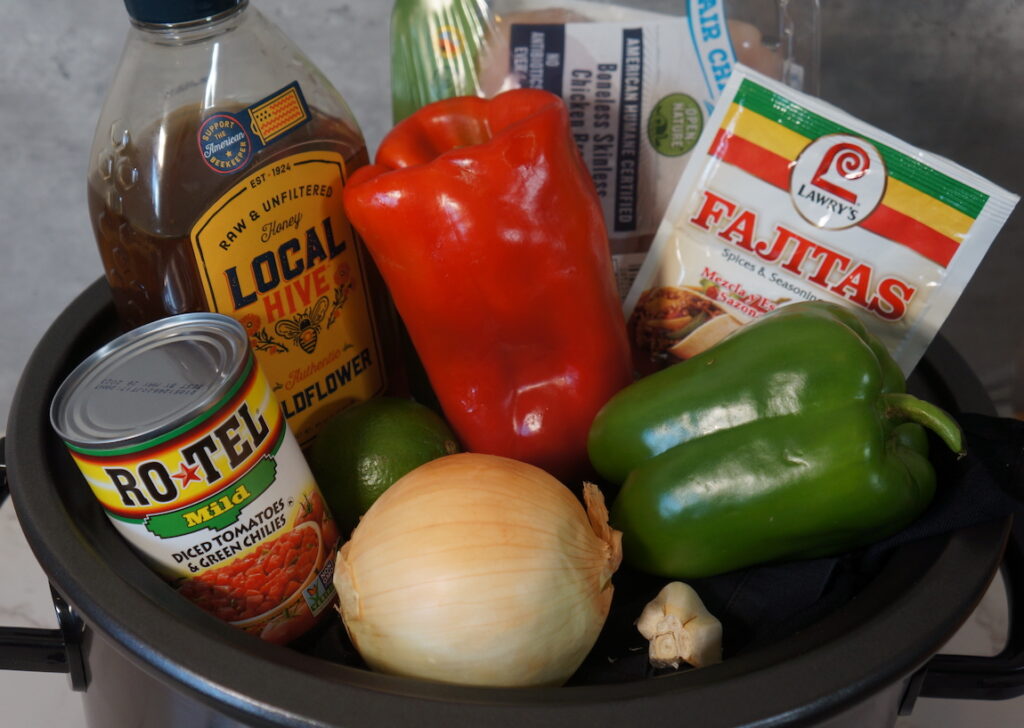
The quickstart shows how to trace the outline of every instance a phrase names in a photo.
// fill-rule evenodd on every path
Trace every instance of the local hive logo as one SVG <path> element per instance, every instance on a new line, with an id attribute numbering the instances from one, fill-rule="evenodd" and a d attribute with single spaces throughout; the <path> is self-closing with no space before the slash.
<path id="1" fill-rule="evenodd" d="M 856 226 L 877 207 L 885 193 L 887 175 L 884 162 L 876 148 L 861 138 L 848 135 L 827 135 L 819 138 L 805 148 L 798 157 L 791 173 L 790 195 L 796 209 L 803 218 L 816 227 L 827 229 L 841 229 Z"/>

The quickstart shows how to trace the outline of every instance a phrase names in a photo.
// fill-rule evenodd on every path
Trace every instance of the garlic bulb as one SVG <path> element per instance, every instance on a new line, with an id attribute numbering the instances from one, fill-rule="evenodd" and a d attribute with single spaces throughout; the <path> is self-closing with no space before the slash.
<path id="1" fill-rule="evenodd" d="M 636 623 L 637 629 L 649 642 L 649 658 L 651 665 L 657 668 L 678 668 L 681 661 L 700 667 L 720 662 L 722 650 L 722 625 L 707 609 L 694 589 L 683 582 L 674 581 L 667 584 L 652 601 L 647 604 Z"/>
<path id="2" fill-rule="evenodd" d="M 621 534 L 609 527 L 603 498 L 596 486 L 585 484 L 586 511 L 569 489 L 539 468 L 503 457 L 466 453 L 439 458 L 410 472 L 389 488 L 367 512 L 339 554 L 335 576 L 342 617 L 352 641 L 370 667 L 380 672 L 458 684 L 488 686 L 560 685 L 571 676 L 593 646 L 607 616 L 613 592 L 611 578 L 621 560 Z"/>

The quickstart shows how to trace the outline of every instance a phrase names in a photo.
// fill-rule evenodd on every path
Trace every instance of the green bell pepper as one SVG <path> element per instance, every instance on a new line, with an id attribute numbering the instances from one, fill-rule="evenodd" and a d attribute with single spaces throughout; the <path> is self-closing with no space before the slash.
<path id="1" fill-rule="evenodd" d="M 596 415 L 588 434 L 588 453 L 593 466 L 609 483 L 620 484 L 637 465 L 677 444 L 751 421 L 831 409 L 842 403 L 872 400 L 881 392 L 905 392 L 903 373 L 882 344 L 868 332 L 854 313 L 835 304 L 815 301 L 791 304 L 748 324 L 706 352 L 637 381 L 612 397 Z"/>
<path id="2" fill-rule="evenodd" d="M 902 394 L 888 394 L 876 405 L 853 404 L 825 412 L 786 415 L 775 421 L 752 422 L 679 445 L 641 464 L 629 475 L 611 510 L 611 523 L 622 532 L 625 561 L 641 570 L 678 580 L 706 577 L 765 562 L 832 555 L 880 540 L 909 525 L 933 499 L 936 477 L 927 456 L 896 433 L 896 425 L 907 412 L 900 409 Z M 916 413 L 923 403 L 912 397 L 906 404 Z"/>
<path id="3" fill-rule="evenodd" d="M 865 331 L 855 316 L 828 303 L 795 303 L 757 320 L 701 355 L 641 380 L 614 396 L 594 421 L 589 444 L 593 464 L 606 478 L 625 480 L 611 508 L 611 522 L 622 532 L 625 561 L 641 570 L 675 579 L 705 577 L 768 561 L 831 555 L 873 542 L 904 528 L 928 506 L 935 492 L 935 473 L 928 459 L 924 426 L 934 431 L 953 451 L 963 452 L 962 434 L 954 419 L 937 407 L 905 393 L 905 380 L 883 346 Z"/>

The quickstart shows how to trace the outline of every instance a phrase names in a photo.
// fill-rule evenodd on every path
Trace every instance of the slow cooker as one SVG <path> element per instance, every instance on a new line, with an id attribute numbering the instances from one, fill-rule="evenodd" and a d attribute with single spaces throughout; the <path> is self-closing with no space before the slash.
<path id="1" fill-rule="evenodd" d="M 105 280 L 96 280 L 53 322 L 28 362 L 14 397 L 6 441 L 7 480 L 20 525 L 52 585 L 59 626 L 53 630 L 5 628 L 0 636 L 0 668 L 70 673 L 72 689 L 82 691 L 89 726 L 319 726 L 623 726 L 642 721 L 732 728 L 762 726 L 885 726 L 910 709 L 918 695 L 966 698 L 1003 698 L 1022 694 L 1024 655 L 1013 612 L 1008 646 L 1001 655 L 990 658 L 935 655 L 975 607 L 1002 566 L 1014 613 L 1022 608 L 1015 598 L 1023 563 L 1009 516 L 898 546 L 851 598 L 789 635 L 733 654 L 718 665 L 610 684 L 573 683 L 562 688 L 492 689 L 442 685 L 381 675 L 331 658 L 346 648 L 338 620 L 293 647 L 272 646 L 221 623 L 171 591 L 116 534 L 48 423 L 48 407 L 56 388 L 75 365 L 119 332 Z M 954 412 L 995 413 L 981 385 L 949 344 L 939 337 L 911 378 L 911 391 Z"/>

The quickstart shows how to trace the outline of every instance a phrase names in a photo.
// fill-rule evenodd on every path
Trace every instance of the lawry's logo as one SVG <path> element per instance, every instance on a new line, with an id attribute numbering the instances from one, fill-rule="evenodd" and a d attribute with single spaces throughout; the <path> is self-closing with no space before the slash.
<path id="1" fill-rule="evenodd" d="M 885 193 L 887 176 L 885 165 L 877 149 L 864 139 L 849 135 L 837 134 L 820 137 L 805 148 L 798 157 L 791 173 L 790 196 L 799 214 L 811 224 L 824 229 L 842 229 L 856 226 L 877 207 Z"/>

